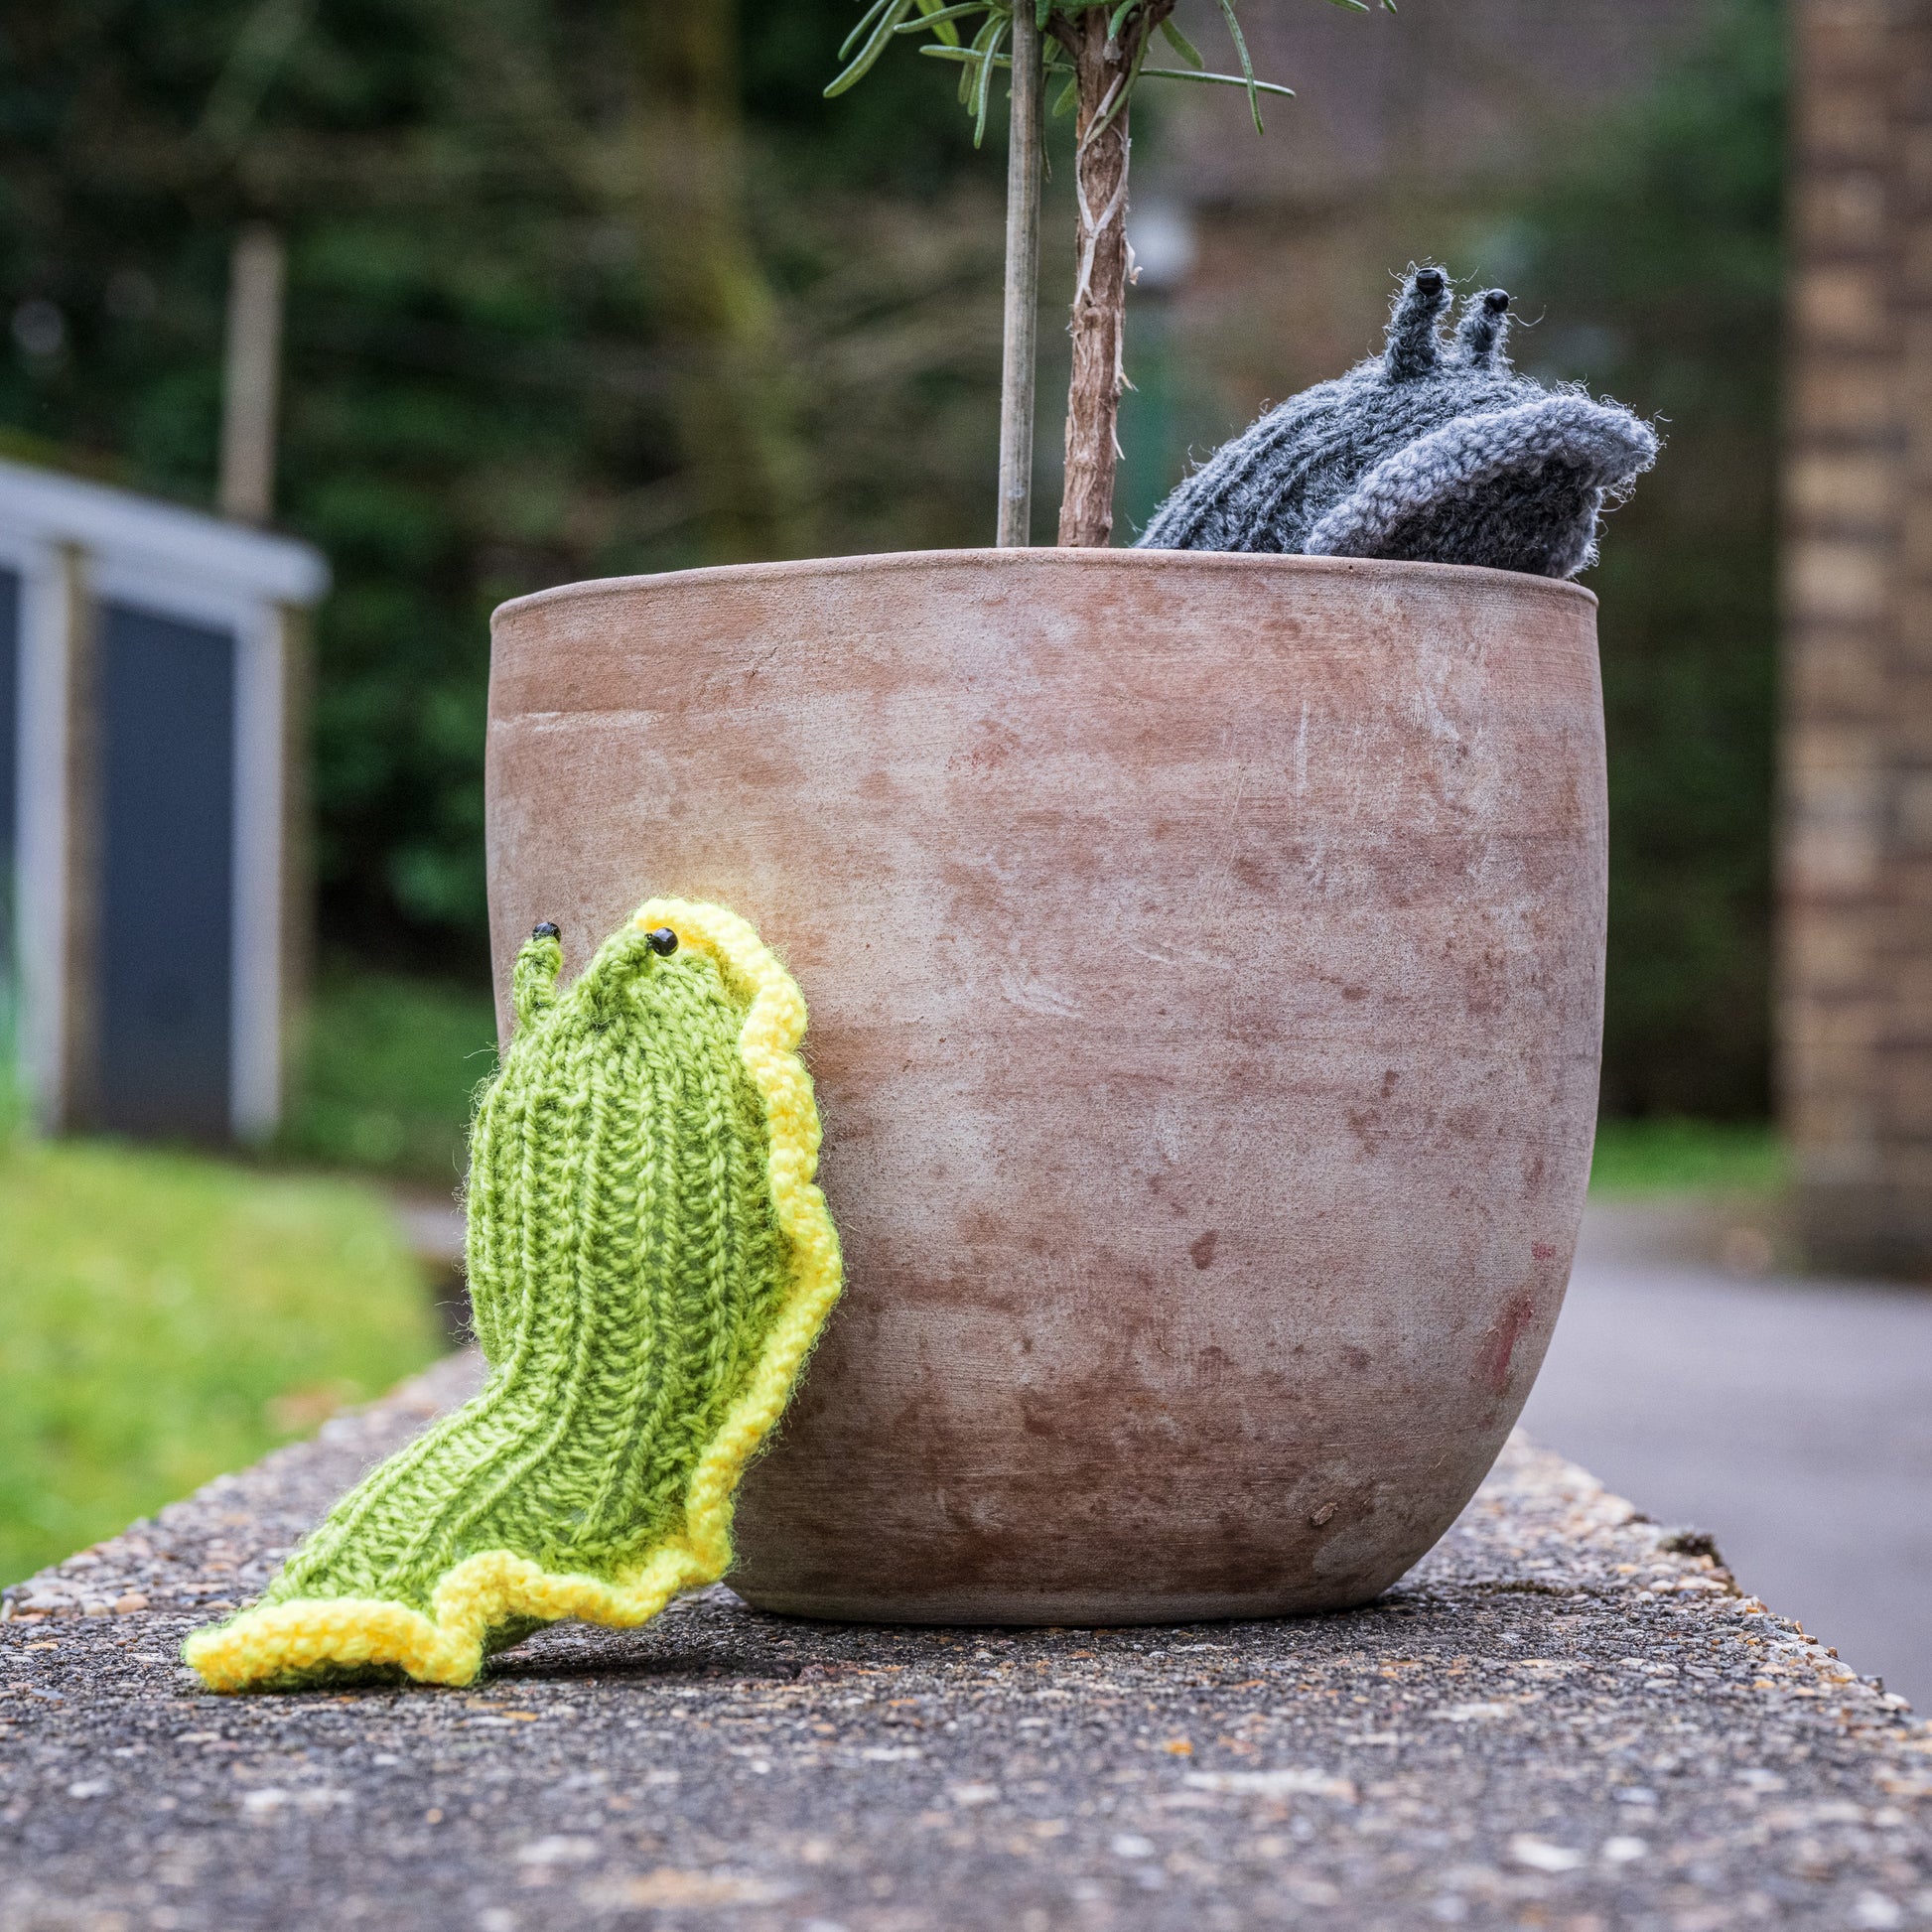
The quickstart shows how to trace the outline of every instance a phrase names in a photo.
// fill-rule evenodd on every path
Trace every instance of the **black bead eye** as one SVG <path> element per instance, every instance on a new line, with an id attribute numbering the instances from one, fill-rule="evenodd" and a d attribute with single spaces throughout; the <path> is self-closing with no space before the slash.
<path id="1" fill-rule="evenodd" d="M 667 926 L 650 931 L 646 936 L 646 941 L 654 953 L 660 956 L 668 956 L 676 951 L 679 943 L 676 933 Z"/>
<path id="2" fill-rule="evenodd" d="M 1507 291 L 1499 289 L 1492 289 L 1484 294 L 1482 298 L 1483 306 L 1492 314 L 1500 314 L 1508 310 L 1510 303 L 1510 297 Z"/>
<path id="3" fill-rule="evenodd" d="M 1444 287 L 1446 278 L 1442 270 L 1435 268 L 1424 268 L 1418 271 L 1414 279 L 1415 287 L 1424 294 L 1433 295 Z"/>
<path id="4" fill-rule="evenodd" d="M 546 920 L 539 923 L 534 927 L 531 935 L 532 939 L 560 939 L 561 933 L 559 925 L 552 921 Z"/>

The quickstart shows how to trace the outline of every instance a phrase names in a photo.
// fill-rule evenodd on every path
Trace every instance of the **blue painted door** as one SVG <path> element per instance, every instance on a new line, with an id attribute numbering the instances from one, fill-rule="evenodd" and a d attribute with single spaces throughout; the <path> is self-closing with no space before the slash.
<path id="1" fill-rule="evenodd" d="M 137 1134 L 220 1138 L 230 1126 L 234 813 L 235 638 L 226 631 L 110 604 L 101 607 L 98 645 L 99 898 L 93 1114 L 99 1127 Z"/>

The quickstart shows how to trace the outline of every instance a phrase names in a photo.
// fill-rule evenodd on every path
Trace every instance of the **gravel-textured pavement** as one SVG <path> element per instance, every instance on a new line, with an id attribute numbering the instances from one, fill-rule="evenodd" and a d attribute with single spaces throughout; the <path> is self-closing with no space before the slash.
<path id="1" fill-rule="evenodd" d="M 1445 1543 L 1381 1603 L 1356 1613 L 1298 1621 L 1112 1631 L 883 1630 L 764 1618 L 715 1589 L 629 1635 L 567 1627 L 532 1639 L 472 1692 L 395 1690 L 223 1700 L 201 1694 L 174 1654 L 194 1623 L 254 1591 L 279 1553 L 355 1472 L 472 1385 L 474 1361 L 460 1356 L 392 1399 L 9 1592 L 0 1637 L 0 1927 L 16 1932 L 291 1928 L 734 1927 L 754 1932 L 941 1932 L 1496 1924 L 1701 1932 L 1765 1923 L 1876 1929 L 1932 1924 L 1932 1730 L 1733 1586 L 1710 1556 L 1642 1519 L 1576 1467 L 1518 1442 Z"/>
<path id="2" fill-rule="evenodd" d="M 1932 1712 L 1932 1292 L 1897 1286 L 1728 1275 L 1700 1253 L 1695 1230 L 1639 1205 L 1610 1212 L 1593 1205 L 1557 1332 L 1524 1418 L 1525 1428 L 1657 1515 L 1711 1529 L 1738 1580 L 1924 1710 Z"/>

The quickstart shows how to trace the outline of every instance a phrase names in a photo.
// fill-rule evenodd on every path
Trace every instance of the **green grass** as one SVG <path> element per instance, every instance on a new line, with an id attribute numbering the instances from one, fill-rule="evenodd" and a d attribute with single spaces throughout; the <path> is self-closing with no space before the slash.
<path id="1" fill-rule="evenodd" d="M 17 1580 L 314 1427 L 342 1403 L 373 1396 L 441 1351 L 425 1284 L 382 1201 L 354 1181 L 268 1175 L 200 1156 L 91 1143 L 40 1144 L 0 1133 L 0 1582 Z"/>
<path id="2" fill-rule="evenodd" d="M 450 1186 L 463 1174 L 473 1094 L 495 1064 L 495 1016 L 488 993 L 396 976 L 340 974 L 324 979 L 311 1006 L 301 1066 L 279 1152 L 292 1159 Z"/>
<path id="3" fill-rule="evenodd" d="M 1776 1193 L 1787 1183 L 1789 1160 L 1773 1128 L 1767 1123 L 1724 1123 L 1670 1118 L 1653 1120 L 1606 1120 L 1598 1123 L 1589 1186 L 1597 1196 L 1679 1192 Z"/>

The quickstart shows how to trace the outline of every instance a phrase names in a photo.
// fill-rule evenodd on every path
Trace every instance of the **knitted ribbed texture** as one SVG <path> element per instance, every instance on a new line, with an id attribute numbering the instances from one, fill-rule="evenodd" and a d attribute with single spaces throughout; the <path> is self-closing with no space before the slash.
<path id="1" fill-rule="evenodd" d="M 1598 514 L 1656 459 L 1655 433 L 1627 410 L 1571 388 L 1551 390 L 1513 371 L 1503 350 L 1509 297 L 1498 289 L 1470 297 L 1450 342 L 1443 341 L 1438 322 L 1451 302 L 1448 277 L 1434 267 L 1412 269 L 1393 309 L 1384 354 L 1283 403 L 1210 458 L 1158 508 L 1138 547 L 1349 556 L 1475 564 L 1565 579 L 1595 561 Z"/>
<path id="2" fill-rule="evenodd" d="M 190 1639 L 185 1656 L 213 1690 L 288 1687 L 350 1675 L 399 1674 L 446 1685 L 471 1682 L 486 1654 L 559 1617 L 632 1626 L 728 1569 L 733 1495 L 745 1465 L 778 1416 L 842 1283 L 837 1237 L 814 1177 L 820 1131 L 808 1076 L 796 1053 L 806 1015 L 797 987 L 745 921 L 718 907 L 652 900 L 560 994 L 561 949 L 550 927 L 522 947 L 513 969 L 514 1039 L 478 1112 L 471 1154 L 468 1266 L 477 1334 L 490 1370 L 483 1393 L 362 1480 L 294 1555 L 258 1606 Z"/>

